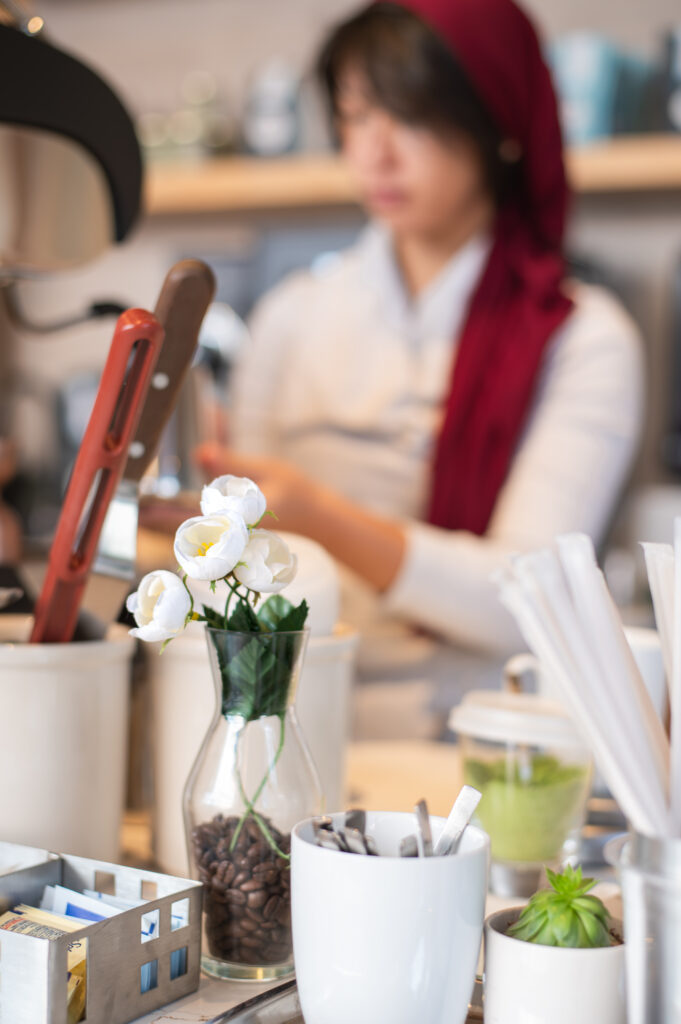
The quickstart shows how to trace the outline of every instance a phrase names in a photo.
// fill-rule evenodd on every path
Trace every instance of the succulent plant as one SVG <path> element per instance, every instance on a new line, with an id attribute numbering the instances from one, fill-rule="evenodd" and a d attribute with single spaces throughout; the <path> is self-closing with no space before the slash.
<path id="1" fill-rule="evenodd" d="M 597 882 L 591 878 L 582 878 L 581 866 L 575 870 L 568 866 L 562 873 L 556 873 L 547 868 L 547 875 L 552 888 L 538 891 L 532 896 L 515 923 L 508 928 L 507 934 L 521 940 L 542 945 L 578 948 L 608 947 L 613 941 L 610 934 L 610 915 L 602 901 L 597 897 L 587 894 Z"/>

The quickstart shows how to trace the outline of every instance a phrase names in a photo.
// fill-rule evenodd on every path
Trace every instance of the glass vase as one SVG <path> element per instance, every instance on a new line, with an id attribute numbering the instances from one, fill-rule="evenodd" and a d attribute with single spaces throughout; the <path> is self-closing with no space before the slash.
<path id="1" fill-rule="evenodd" d="M 206 628 L 216 699 L 215 714 L 184 789 L 184 816 L 192 875 L 204 883 L 202 970 L 211 975 L 228 979 L 265 980 L 284 977 L 293 971 L 290 914 L 290 830 L 299 820 L 321 812 L 323 800 L 317 773 L 297 721 L 293 704 L 308 631 L 251 633 Z"/>

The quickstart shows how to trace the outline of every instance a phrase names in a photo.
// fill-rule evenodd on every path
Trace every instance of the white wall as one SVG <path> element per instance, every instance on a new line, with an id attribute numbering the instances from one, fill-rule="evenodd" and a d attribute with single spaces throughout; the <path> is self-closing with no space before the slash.
<path id="1" fill-rule="evenodd" d="M 309 67 L 318 42 L 329 24 L 359 6 L 355 0 L 31 0 L 31 7 L 43 13 L 53 37 L 93 63 L 115 83 L 135 110 L 172 108 L 178 102 L 180 81 L 187 72 L 197 68 L 214 71 L 229 99 L 238 103 L 246 78 L 259 63 L 273 55 L 286 56 L 299 68 Z M 665 27 L 681 20 L 680 0 L 527 0 L 526 6 L 550 35 L 583 28 L 606 33 L 628 47 L 653 52 Z"/>

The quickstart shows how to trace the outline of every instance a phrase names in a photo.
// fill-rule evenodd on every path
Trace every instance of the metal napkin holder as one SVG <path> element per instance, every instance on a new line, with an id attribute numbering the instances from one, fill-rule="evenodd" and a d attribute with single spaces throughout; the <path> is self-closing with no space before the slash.
<path id="1" fill-rule="evenodd" d="M 19 902 L 39 907 L 45 885 L 61 885 L 74 890 L 92 889 L 129 899 L 146 901 L 141 905 L 52 940 L 0 929 L 0 1024 L 67 1024 L 67 950 L 73 941 L 87 939 L 87 978 L 85 1023 L 90 1024 L 126 1024 L 196 990 L 199 985 L 202 894 L 202 883 L 158 873 L 65 854 L 59 854 L 0 842 L 0 864 L 17 865 L 16 869 L 0 876 L 0 913 L 13 909 Z M 170 953 L 186 948 L 186 972 L 171 980 Z M 157 937 L 142 943 L 142 916 L 157 911 Z M 171 906 L 185 900 L 187 925 L 171 930 Z M 155 986 L 141 992 L 141 967 L 155 961 Z"/>

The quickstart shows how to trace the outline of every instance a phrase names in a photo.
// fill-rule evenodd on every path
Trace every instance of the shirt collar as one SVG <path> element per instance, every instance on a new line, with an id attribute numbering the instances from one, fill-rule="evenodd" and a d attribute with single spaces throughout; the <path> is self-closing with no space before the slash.
<path id="1" fill-rule="evenodd" d="M 360 272 L 376 294 L 390 326 L 419 340 L 426 340 L 429 336 L 452 337 L 459 332 L 472 295 L 485 267 L 491 248 L 491 238 L 486 234 L 477 234 L 454 254 L 431 283 L 414 299 L 408 294 L 396 261 L 391 233 L 386 227 L 377 223 L 370 223 L 361 235 L 359 242 Z"/>

